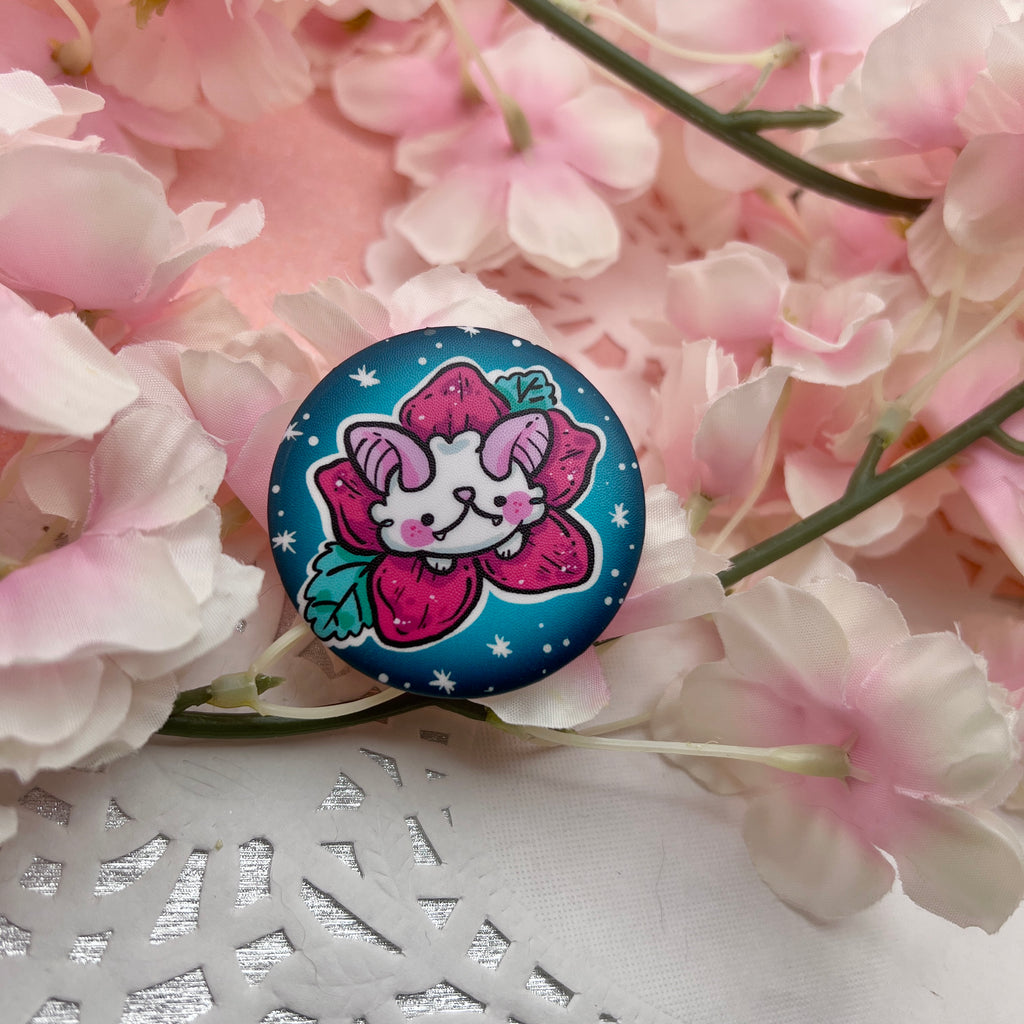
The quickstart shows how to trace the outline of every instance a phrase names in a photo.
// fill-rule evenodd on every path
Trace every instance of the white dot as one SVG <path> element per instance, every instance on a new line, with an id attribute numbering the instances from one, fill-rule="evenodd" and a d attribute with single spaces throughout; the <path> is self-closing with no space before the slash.
<path id="1" fill-rule="evenodd" d="M 339 487 L 343 486 L 344 481 L 340 479 L 339 479 L 335 481 L 335 487 Z"/>
<path id="2" fill-rule="evenodd" d="M 407 690 L 411 688 L 411 684 L 408 682 L 403 683 L 403 688 Z"/>
<path id="3" fill-rule="evenodd" d="M 552 648 L 550 644 L 545 644 L 542 649 L 544 653 L 551 653 Z"/>
<path id="4" fill-rule="evenodd" d="M 568 638 L 564 638 L 562 642 L 563 646 L 567 647 L 570 646 L 570 641 Z"/>
<path id="5" fill-rule="evenodd" d="M 316 436 L 310 436 L 308 439 L 308 444 L 313 447 L 317 446 L 319 443 L 319 438 Z"/>
<path id="6" fill-rule="evenodd" d="M 434 335 L 437 331 L 434 329 L 425 329 L 424 332 L 425 335 L 430 336 Z"/>
<path id="7" fill-rule="evenodd" d="M 611 605 L 613 602 L 613 598 L 609 596 L 604 598 L 604 604 L 606 605 Z"/>
<path id="8" fill-rule="evenodd" d="M 280 493 L 281 488 L 279 487 L 281 486 L 274 484 L 271 489 L 272 493 L 276 494 Z"/>
<path id="9" fill-rule="evenodd" d="M 427 361 L 425 357 L 419 357 L 418 361 L 417 359 L 419 365 L 425 365 Z"/>
<path id="10" fill-rule="evenodd" d="M 304 413 L 302 417 L 302 419 L 308 421 L 310 418 L 310 414 L 308 413 Z"/>
<path id="11" fill-rule="evenodd" d="M 537 624 L 539 628 L 544 628 L 544 624 L 545 623 L 541 622 Z"/>
<path id="12" fill-rule="evenodd" d="M 612 569 L 610 573 L 612 577 L 617 577 L 620 575 L 620 571 L 617 569 Z"/>
<path id="13" fill-rule="evenodd" d="M 523 342 L 519 339 L 513 339 L 512 344 L 515 347 L 521 347 Z"/>
<path id="14" fill-rule="evenodd" d="M 635 546 L 634 544 L 630 544 L 629 547 L 630 550 L 635 550 Z"/>
<path id="15" fill-rule="evenodd" d="M 583 394 L 584 392 L 584 388 L 581 387 L 577 389 L 577 390 L 579 394 Z"/>
<path id="16" fill-rule="evenodd" d="M 610 421 L 610 416 L 606 415 L 604 417 L 605 422 L 606 421 Z"/>
<path id="17" fill-rule="evenodd" d="M 638 467 L 638 463 L 634 461 L 630 464 L 633 469 L 637 469 Z"/>
<path id="18" fill-rule="evenodd" d="M 624 603 L 624 598 L 619 598 L 618 600 L 618 604 L 621 605 Z"/>
<path id="19" fill-rule="evenodd" d="M 434 344 L 437 349 L 441 349 L 443 346 L 442 342 L 438 342 Z"/>
<path id="20" fill-rule="evenodd" d="M 625 471 L 626 467 L 625 463 L 619 463 L 618 468 L 621 471 Z"/>
<path id="21" fill-rule="evenodd" d="M 284 515 L 284 510 L 279 510 L 277 514 L 278 514 L 279 517 L 283 517 Z"/>
<path id="22" fill-rule="evenodd" d="M 377 678 L 380 682 L 385 684 L 389 682 L 389 678 L 388 674 L 384 673 L 380 673 Z"/>

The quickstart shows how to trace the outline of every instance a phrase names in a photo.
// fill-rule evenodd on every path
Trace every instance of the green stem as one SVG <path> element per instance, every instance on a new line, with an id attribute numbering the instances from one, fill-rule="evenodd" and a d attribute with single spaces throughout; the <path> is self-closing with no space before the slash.
<path id="1" fill-rule="evenodd" d="M 159 732 L 164 735 L 197 739 L 238 740 L 263 739 L 304 734 L 364 724 L 427 707 L 436 707 L 479 721 L 487 719 L 489 709 L 479 704 L 464 700 L 436 700 L 430 697 L 411 694 L 402 694 L 382 708 L 369 708 L 362 712 L 325 719 L 291 719 L 253 714 L 235 714 L 177 711 L 173 712 Z"/>
<path id="2" fill-rule="evenodd" d="M 988 434 L 989 438 L 1001 447 L 1015 455 L 1024 456 L 1024 441 L 1014 437 L 1009 434 L 1001 427 L 993 427 Z"/>
<path id="3" fill-rule="evenodd" d="M 927 208 L 929 200 L 896 195 L 857 184 L 813 165 L 745 128 L 736 126 L 733 118 L 746 116 L 720 113 L 620 49 L 547 0 L 510 0 L 514 5 L 585 55 L 664 107 L 716 138 L 797 185 L 855 206 L 881 213 L 916 218 Z"/>
<path id="4" fill-rule="evenodd" d="M 976 441 L 988 437 L 998 442 L 1000 436 L 1010 437 L 999 426 L 1004 420 L 1024 408 L 1024 382 L 1012 388 L 993 402 L 934 441 L 905 458 L 883 473 L 875 475 L 874 470 L 881 452 L 882 439 L 874 435 L 854 474 L 851 483 L 841 498 L 790 527 L 734 556 L 730 567 L 717 575 L 726 588 L 827 533 L 950 459 Z"/>
<path id="5" fill-rule="evenodd" d="M 797 130 L 827 127 L 841 118 L 841 113 L 833 109 L 825 107 L 811 108 L 807 106 L 791 110 L 778 111 L 757 109 L 743 110 L 735 110 L 722 116 L 728 119 L 730 126 L 736 130 L 756 133 L 761 131 L 778 129 Z"/>

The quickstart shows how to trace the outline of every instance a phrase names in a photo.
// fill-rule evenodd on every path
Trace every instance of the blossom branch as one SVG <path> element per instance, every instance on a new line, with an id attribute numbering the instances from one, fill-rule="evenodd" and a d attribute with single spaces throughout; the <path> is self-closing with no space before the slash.
<path id="1" fill-rule="evenodd" d="M 988 438 L 1006 447 L 1004 440 L 1014 441 L 1000 426 L 1007 418 L 1024 409 L 1024 383 L 1021 383 L 934 441 L 908 456 L 881 474 L 876 474 L 875 469 L 882 452 L 891 439 L 891 435 L 879 431 L 874 434 L 842 497 L 790 527 L 734 556 L 730 567 L 718 574 L 720 581 L 727 588 L 834 529 L 948 460 L 978 440 Z"/>
<path id="2" fill-rule="evenodd" d="M 585 55 L 661 105 L 717 139 L 798 185 L 849 204 L 877 212 L 917 218 L 928 205 L 928 200 L 902 196 L 867 187 L 835 175 L 792 154 L 757 134 L 749 125 L 762 123 L 760 118 L 748 116 L 762 112 L 720 113 L 617 47 L 547 0 L 509 0 L 519 9 Z"/>

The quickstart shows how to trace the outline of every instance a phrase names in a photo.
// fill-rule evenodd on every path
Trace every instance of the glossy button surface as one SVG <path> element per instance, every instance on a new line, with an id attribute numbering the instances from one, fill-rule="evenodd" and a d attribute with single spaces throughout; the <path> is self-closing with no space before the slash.
<path id="1" fill-rule="evenodd" d="M 465 327 L 439 327 L 402 334 L 370 346 L 334 369 L 307 397 L 284 436 L 272 472 L 268 510 L 274 557 L 291 600 L 320 639 L 353 667 L 390 686 L 432 696 L 477 697 L 509 691 L 551 675 L 583 652 L 604 630 L 622 602 L 634 575 L 644 535 L 644 497 L 636 457 L 620 422 L 594 386 L 571 366 L 541 347 L 497 331 Z"/>

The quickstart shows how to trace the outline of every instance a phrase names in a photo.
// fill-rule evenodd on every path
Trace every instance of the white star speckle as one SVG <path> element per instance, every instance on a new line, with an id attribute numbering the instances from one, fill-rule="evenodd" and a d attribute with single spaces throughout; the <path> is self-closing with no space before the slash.
<path id="1" fill-rule="evenodd" d="M 304 435 L 302 431 L 296 429 L 297 424 L 294 420 L 288 427 L 284 435 L 284 440 L 293 440 Z"/>
<path id="2" fill-rule="evenodd" d="M 612 523 L 620 528 L 626 528 L 629 524 L 626 517 L 629 513 L 629 510 L 625 508 L 623 503 L 616 503 L 614 507 L 614 511 L 610 513 Z"/>
<path id="3" fill-rule="evenodd" d="M 454 689 L 456 684 L 450 677 L 450 672 L 443 670 L 433 670 L 434 679 L 429 681 L 430 685 L 439 688 L 449 695 Z"/>
<path id="4" fill-rule="evenodd" d="M 499 635 L 495 635 L 495 642 L 485 645 L 491 649 L 493 655 L 498 657 L 505 658 L 512 653 L 509 642 Z"/>
<path id="5" fill-rule="evenodd" d="M 285 552 L 291 553 L 295 551 L 294 546 L 296 535 L 294 531 L 281 531 L 272 538 L 272 544 L 274 548 L 278 548 Z"/>
<path id="6" fill-rule="evenodd" d="M 466 326 L 460 326 L 459 329 L 465 333 L 471 336 L 475 336 L 479 333 L 479 329 L 474 327 Z"/>
<path id="7" fill-rule="evenodd" d="M 367 370 L 365 365 L 359 367 L 357 373 L 349 375 L 350 379 L 358 382 L 361 388 L 369 388 L 382 382 L 376 376 L 376 369 Z"/>

